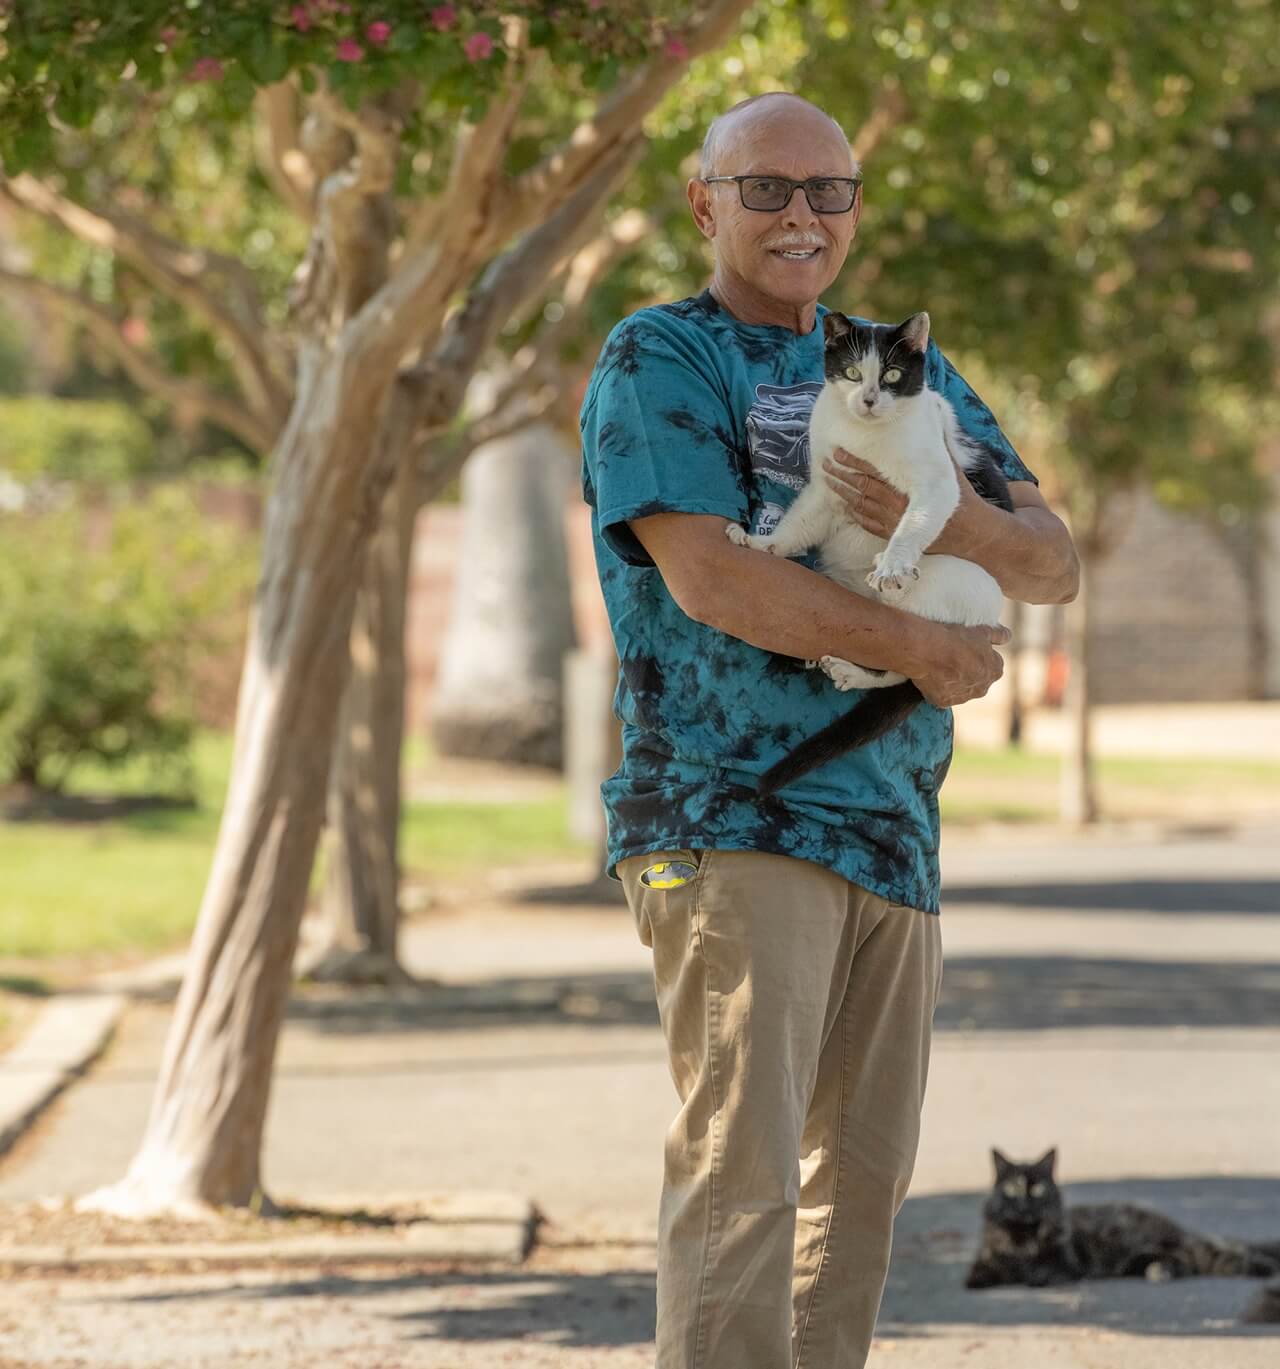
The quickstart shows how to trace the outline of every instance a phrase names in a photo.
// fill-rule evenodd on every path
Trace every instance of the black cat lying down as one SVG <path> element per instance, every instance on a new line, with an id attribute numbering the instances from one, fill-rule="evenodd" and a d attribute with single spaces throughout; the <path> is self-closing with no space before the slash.
<path id="1" fill-rule="evenodd" d="M 1158 1213 L 1131 1204 L 1065 1205 L 1053 1176 L 1057 1150 L 1050 1150 L 1034 1164 L 1017 1164 L 994 1149 L 995 1185 L 983 1208 L 984 1222 L 979 1250 L 966 1279 L 967 1288 L 978 1289 L 1002 1285 L 1042 1286 L 1088 1279 L 1143 1277 L 1155 1281 L 1204 1275 L 1269 1277 L 1280 1273 L 1280 1243 L 1252 1244 L 1210 1238 L 1185 1229 Z"/>

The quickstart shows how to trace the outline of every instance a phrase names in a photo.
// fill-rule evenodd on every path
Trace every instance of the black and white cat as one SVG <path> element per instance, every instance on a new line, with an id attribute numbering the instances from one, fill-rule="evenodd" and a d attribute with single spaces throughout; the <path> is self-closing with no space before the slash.
<path id="1" fill-rule="evenodd" d="M 917 313 L 896 326 L 856 323 L 838 312 L 824 315 L 826 383 L 816 399 L 810 423 L 810 479 L 769 536 L 753 535 L 731 523 L 725 533 L 736 544 L 790 557 L 818 548 L 818 569 L 849 589 L 932 620 L 971 626 L 997 626 L 1004 597 L 995 579 L 977 564 L 946 554 L 924 554 L 956 509 L 960 495 L 953 458 L 981 496 L 1012 512 L 1007 483 L 992 454 L 966 437 L 947 399 L 925 385 L 925 359 L 930 323 L 928 313 Z M 902 721 L 924 698 L 916 685 L 897 673 L 862 667 L 831 655 L 816 662 L 840 689 L 879 689 L 770 769 L 760 780 L 760 794 L 770 794 L 822 763 L 877 738 Z M 908 506 L 888 542 L 854 522 L 843 497 L 825 474 L 824 463 L 837 446 L 852 452 L 908 497 Z"/>

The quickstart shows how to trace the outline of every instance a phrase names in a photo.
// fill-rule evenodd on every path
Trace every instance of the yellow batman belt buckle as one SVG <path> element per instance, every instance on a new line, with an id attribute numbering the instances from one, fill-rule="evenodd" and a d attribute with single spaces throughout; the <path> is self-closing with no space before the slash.
<path id="1" fill-rule="evenodd" d="M 640 882 L 650 888 L 665 890 L 677 888 L 689 882 L 697 873 L 697 869 L 693 864 L 683 861 L 667 861 L 657 863 L 645 869 L 640 876 Z"/>

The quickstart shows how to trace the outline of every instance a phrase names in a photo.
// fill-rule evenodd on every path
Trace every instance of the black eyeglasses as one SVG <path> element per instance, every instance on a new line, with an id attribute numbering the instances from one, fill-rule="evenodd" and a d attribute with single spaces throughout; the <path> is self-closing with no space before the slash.
<path id="1" fill-rule="evenodd" d="M 815 213 L 832 214 L 848 212 L 852 207 L 863 177 L 813 177 L 801 182 L 778 176 L 753 175 L 703 177 L 705 183 L 734 182 L 738 185 L 741 202 L 746 209 L 764 212 L 776 212 L 789 204 L 796 189 L 803 188 L 807 204 Z"/>

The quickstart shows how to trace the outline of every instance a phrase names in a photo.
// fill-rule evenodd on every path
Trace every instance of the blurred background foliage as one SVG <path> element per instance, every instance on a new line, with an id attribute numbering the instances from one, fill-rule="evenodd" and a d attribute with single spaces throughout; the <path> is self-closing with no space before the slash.
<path id="1" fill-rule="evenodd" d="M 708 121 L 741 98 L 777 88 L 802 92 L 841 120 L 865 168 L 866 206 L 856 242 L 827 303 L 866 317 L 893 320 L 927 307 L 939 342 L 990 403 L 1089 556 L 1105 552 L 1116 495 L 1141 479 L 1172 507 L 1200 513 L 1231 533 L 1257 528 L 1273 479 L 1280 249 L 1280 16 L 1271 0 L 1037 0 L 917 5 L 901 0 L 760 0 L 727 46 L 698 61 L 647 122 L 650 146 L 608 208 L 608 222 L 642 213 L 647 228 L 598 281 L 566 330 L 563 278 L 534 309 L 509 324 L 501 344 L 508 357 L 548 337 L 568 417 L 603 335 L 631 309 L 702 289 L 710 253 L 689 218 L 684 192 Z M 294 72 L 305 88 L 321 76 L 351 100 L 411 75 L 423 88 L 404 137 L 397 189 L 407 207 L 439 184 L 442 146 L 463 111 L 478 112 L 504 61 L 500 13 L 524 14 L 540 43 L 511 169 L 531 165 L 582 111 L 588 93 L 611 86 L 628 54 L 679 41 L 680 5 L 565 4 L 553 24 L 536 4 L 454 6 L 447 24 L 425 23 L 420 3 L 312 7 L 305 27 L 283 6 L 150 0 L 109 15 L 68 2 L 9 12 L 0 67 L 0 141 L 9 175 L 28 162 L 73 199 L 111 204 L 177 239 L 246 268 L 272 325 L 286 333 L 288 284 L 306 246 L 307 227 L 276 194 L 258 154 L 254 85 Z M 0 310 L 0 464 L 8 479 L 96 482 L 217 472 L 257 479 L 266 455 L 137 386 L 72 313 L 58 314 L 53 336 L 24 337 L 22 313 Z M 157 290 L 105 243 L 91 246 L 33 215 L 0 221 L 3 251 L 34 275 L 84 292 L 168 372 L 234 394 L 226 348 L 192 312 Z M 91 64 L 64 35 L 88 42 L 85 11 L 96 14 Z M 488 34 L 493 54 L 476 63 L 465 45 Z M 373 19 L 389 26 L 383 43 L 362 38 Z M 360 60 L 340 60 L 336 45 L 357 40 Z"/>
<path id="2" fill-rule="evenodd" d="M 42 488 L 52 505 L 34 513 L 0 513 L 5 555 L 0 561 L 0 777 L 45 790 L 60 790 L 76 767 L 91 761 L 110 768 L 136 757 L 152 762 L 161 787 L 184 786 L 188 748 L 200 711 L 200 684 L 205 674 L 238 646 L 257 561 L 252 540 L 231 522 L 205 517 L 190 491 L 172 483 L 113 498 L 113 491 L 66 493 L 66 485 Z"/>

